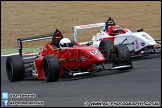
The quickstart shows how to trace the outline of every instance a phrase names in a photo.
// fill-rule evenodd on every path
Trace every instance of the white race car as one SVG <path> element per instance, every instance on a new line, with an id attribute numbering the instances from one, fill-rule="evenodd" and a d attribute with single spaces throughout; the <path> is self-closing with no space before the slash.
<path id="1" fill-rule="evenodd" d="M 110 29 L 110 27 L 112 27 L 116 25 L 113 19 L 112 20 L 110 16 L 109 18 L 107 21 L 107 22 L 91 24 L 77 26 L 73 26 L 72 28 L 73 32 L 73 37 L 74 41 L 77 41 L 77 30 L 86 29 L 90 28 L 103 27 L 95 36 L 93 36 L 91 41 L 84 42 L 80 42 L 81 45 L 84 45 L 82 44 L 93 46 L 99 49 L 99 50 L 106 58 L 107 53 L 108 53 L 112 50 L 107 51 L 103 50 L 106 45 L 107 44 L 115 43 L 114 44 L 114 45 L 123 44 L 125 44 L 128 48 L 130 52 L 131 57 L 135 57 L 144 56 L 151 54 L 160 53 L 161 55 L 161 40 L 154 40 L 148 33 L 144 32 L 143 33 L 143 29 L 140 29 L 135 32 L 130 31 L 128 28 L 122 28 L 123 33 L 117 34 L 115 35 L 111 34 Z M 105 43 L 103 40 L 109 40 L 109 43 Z M 160 46 L 157 46 L 157 44 L 160 44 Z"/>

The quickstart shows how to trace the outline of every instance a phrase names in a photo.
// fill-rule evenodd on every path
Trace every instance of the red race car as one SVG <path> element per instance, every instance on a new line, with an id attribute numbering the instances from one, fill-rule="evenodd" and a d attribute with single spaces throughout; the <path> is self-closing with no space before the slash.
<path id="1" fill-rule="evenodd" d="M 30 77 L 36 79 L 44 79 L 48 82 L 56 81 L 60 78 L 65 77 L 65 76 L 70 78 L 71 77 L 78 75 L 89 74 L 106 70 L 125 70 L 132 69 L 133 67 L 131 59 L 128 48 L 124 45 L 120 45 L 114 46 L 111 42 L 112 45 L 108 42 L 109 40 L 103 40 L 102 44 L 103 43 L 108 43 L 110 44 L 104 44 L 106 49 L 105 52 L 107 52 L 108 50 L 107 56 L 110 58 L 113 65 L 111 68 L 106 68 L 105 64 L 104 66 L 105 59 L 98 49 L 92 46 L 83 46 L 79 44 L 80 43 L 74 41 L 70 41 L 68 38 L 64 38 L 61 32 L 57 29 L 56 30 L 53 34 L 47 35 L 36 36 L 24 38 L 21 38 L 17 39 L 19 48 L 19 55 L 8 56 L 6 60 L 6 68 L 8 79 L 12 82 L 16 81 L 20 81 L 26 78 Z M 22 43 L 37 40 L 46 39 L 48 38 L 52 38 L 44 47 L 40 48 L 40 50 L 37 55 L 33 55 L 28 57 L 23 56 L 22 53 Z M 111 46 L 113 46 L 113 47 L 108 47 Z"/>

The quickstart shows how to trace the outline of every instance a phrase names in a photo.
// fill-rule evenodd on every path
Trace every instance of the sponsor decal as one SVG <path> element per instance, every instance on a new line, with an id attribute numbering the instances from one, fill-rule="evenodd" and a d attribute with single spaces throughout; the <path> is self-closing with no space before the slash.
<path id="1" fill-rule="evenodd" d="M 66 58 L 59 58 L 60 62 L 62 60 L 66 60 Z"/>
<path id="2" fill-rule="evenodd" d="M 87 24 L 89 25 L 83 25 L 79 27 L 84 28 L 85 28 L 99 26 L 96 24 Z"/>
<path id="3" fill-rule="evenodd" d="M 153 40 L 149 40 L 151 41 L 147 41 L 149 42 L 153 42 Z"/>
<path id="4" fill-rule="evenodd" d="M 148 40 L 153 40 L 149 38 L 150 37 L 145 34 L 142 34 L 142 36 L 146 38 Z"/>
<path id="5" fill-rule="evenodd" d="M 82 61 L 85 61 L 87 59 L 85 58 L 87 57 L 83 56 L 81 57 Z"/>
<path id="6" fill-rule="evenodd" d="M 101 61 L 103 58 L 101 55 L 97 55 L 97 56 Z"/>
<path id="7" fill-rule="evenodd" d="M 145 46 L 145 43 L 143 42 L 141 42 L 141 46 Z"/>
<path id="8" fill-rule="evenodd" d="M 138 40 L 135 40 L 136 45 L 136 49 L 139 49 L 139 44 Z"/>
<path id="9" fill-rule="evenodd" d="M 100 33 L 99 35 L 104 35 L 104 33 Z"/>

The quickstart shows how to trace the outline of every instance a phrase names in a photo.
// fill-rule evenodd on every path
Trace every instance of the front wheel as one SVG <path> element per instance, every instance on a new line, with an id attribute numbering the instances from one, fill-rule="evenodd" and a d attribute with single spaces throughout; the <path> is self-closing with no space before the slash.
<path id="1" fill-rule="evenodd" d="M 48 55 L 44 57 L 42 63 L 42 65 L 44 77 L 47 82 L 51 82 L 56 81 L 59 79 L 60 72 L 60 68 L 59 64 L 58 59 L 55 55 Z"/>
<path id="2" fill-rule="evenodd" d="M 110 40 L 102 40 L 99 45 L 99 50 L 103 55 L 105 58 L 107 62 L 109 62 L 113 60 L 112 57 L 113 46 L 114 46 L 113 42 Z"/>
<path id="3" fill-rule="evenodd" d="M 126 65 L 130 65 L 131 67 L 120 69 L 117 70 L 121 71 L 119 70 L 124 70 L 133 69 L 132 61 L 131 58 L 129 50 L 127 46 L 123 44 L 119 44 L 114 46 L 114 51 L 115 53 L 113 59 L 114 57 L 113 66 L 113 67 L 118 66 Z"/>
<path id="4" fill-rule="evenodd" d="M 13 56 L 8 56 L 6 60 L 6 70 L 8 79 L 12 82 L 18 81 L 22 81 L 24 77 L 24 73 L 25 73 L 23 60 L 20 55 L 15 55 Z"/>

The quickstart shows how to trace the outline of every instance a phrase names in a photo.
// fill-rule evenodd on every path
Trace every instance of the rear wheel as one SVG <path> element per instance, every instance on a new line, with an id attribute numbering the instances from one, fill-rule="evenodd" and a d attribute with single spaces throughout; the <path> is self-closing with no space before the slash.
<path id="1" fill-rule="evenodd" d="M 48 55 L 44 57 L 42 63 L 42 65 L 44 77 L 47 82 L 51 82 L 56 81 L 59 79 L 60 72 L 60 68 L 59 64 L 58 59 L 55 55 Z"/>
<path id="2" fill-rule="evenodd" d="M 113 67 L 118 66 L 127 65 L 131 65 L 131 67 L 120 69 L 117 70 L 122 70 L 133 69 L 132 61 L 131 58 L 129 50 L 127 46 L 123 44 L 118 44 L 120 45 L 115 45 L 114 47 L 114 51 L 115 53 L 113 57 L 114 61 L 113 62 Z"/>
<path id="3" fill-rule="evenodd" d="M 25 73 L 23 60 L 20 55 L 13 55 L 15 56 L 11 56 L 7 57 L 6 62 L 6 70 L 8 79 L 12 82 L 18 81 L 22 81 L 24 77 L 24 73 Z"/>
<path id="4" fill-rule="evenodd" d="M 114 45 L 112 41 L 110 40 L 102 40 L 99 45 L 99 50 L 103 55 L 105 57 L 106 61 L 112 61 L 113 60 L 112 55 L 113 47 Z"/>

